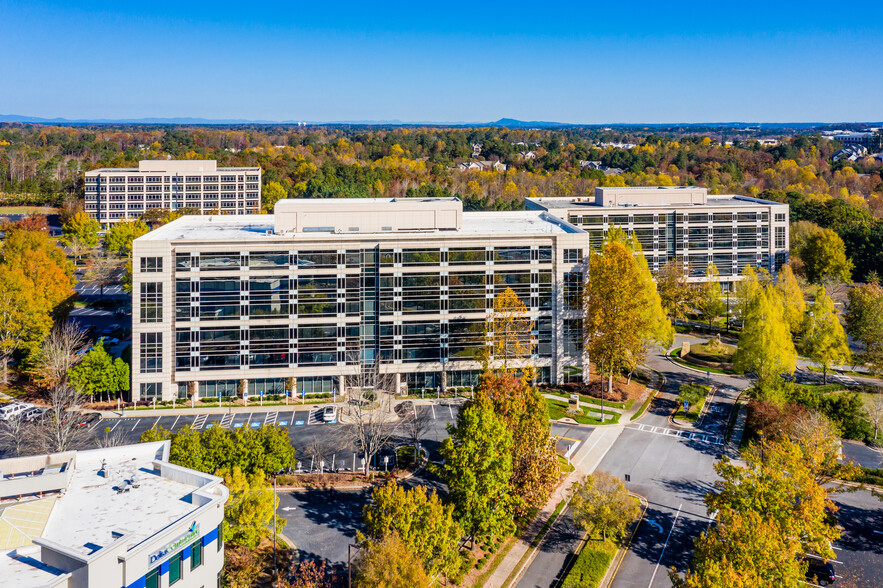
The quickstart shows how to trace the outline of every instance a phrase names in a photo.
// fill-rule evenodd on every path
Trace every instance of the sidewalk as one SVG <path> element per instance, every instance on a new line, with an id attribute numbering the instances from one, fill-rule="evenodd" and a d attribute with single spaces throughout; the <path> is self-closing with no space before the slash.
<path id="1" fill-rule="evenodd" d="M 639 411 L 647 396 L 642 396 L 633 403 L 630 409 L 623 411 L 618 424 L 604 425 L 597 425 L 589 436 L 570 459 L 575 468 L 554 491 L 547 502 L 484 584 L 485 588 L 508 588 L 505 583 L 511 574 L 516 573 L 515 581 L 530 564 L 544 542 L 551 534 L 552 529 L 560 520 L 565 508 L 548 529 L 543 540 L 531 551 L 531 544 L 562 500 L 569 500 L 569 490 L 573 484 L 595 470 L 619 437 L 634 414 Z M 661 383 L 657 374 L 653 371 L 653 380 L 649 387 L 645 388 L 645 394 L 656 394 Z M 522 564 L 521 559 L 528 554 L 527 558 Z"/>

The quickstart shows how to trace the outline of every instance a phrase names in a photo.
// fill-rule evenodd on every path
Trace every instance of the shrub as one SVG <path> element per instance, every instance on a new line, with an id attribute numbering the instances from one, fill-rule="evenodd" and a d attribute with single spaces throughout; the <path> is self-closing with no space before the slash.
<path id="1" fill-rule="evenodd" d="M 580 553 L 562 585 L 562 588 L 595 588 L 603 578 L 610 564 L 613 554 L 608 550 L 596 549 L 587 545 Z"/>

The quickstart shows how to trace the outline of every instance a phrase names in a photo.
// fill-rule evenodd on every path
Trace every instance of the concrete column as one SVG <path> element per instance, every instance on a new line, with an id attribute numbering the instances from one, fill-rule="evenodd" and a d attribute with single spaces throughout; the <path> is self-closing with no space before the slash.
<path id="1" fill-rule="evenodd" d="M 394 395 L 399 395 L 401 390 L 401 374 L 397 372 L 394 375 L 394 384 L 395 388 Z"/>
<path id="2" fill-rule="evenodd" d="M 339 374 L 338 379 L 337 386 L 338 394 L 340 395 L 344 395 L 346 394 L 345 383 L 345 376 Z"/>

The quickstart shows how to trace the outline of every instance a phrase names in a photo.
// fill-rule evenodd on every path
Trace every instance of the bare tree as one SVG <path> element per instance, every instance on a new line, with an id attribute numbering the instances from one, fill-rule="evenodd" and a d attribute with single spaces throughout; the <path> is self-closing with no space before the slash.
<path id="1" fill-rule="evenodd" d="M 878 432 L 879 428 L 883 427 L 883 392 L 879 389 L 874 392 L 865 395 L 865 403 L 867 412 L 871 421 L 874 426 L 874 440 L 877 441 Z"/>
<path id="2" fill-rule="evenodd" d="M 414 462 L 416 467 L 419 461 L 418 446 L 425 433 L 428 431 L 432 423 L 432 418 L 428 412 L 419 412 L 415 406 L 413 413 L 405 417 L 401 422 L 401 428 L 405 436 L 412 444 L 414 448 Z"/>
<path id="3" fill-rule="evenodd" d="M 83 444 L 88 435 L 86 427 L 80 426 L 82 421 L 82 414 L 80 410 L 83 400 L 82 395 L 68 385 L 59 385 L 52 388 L 49 393 L 50 408 L 44 415 L 42 420 L 36 427 L 36 437 L 42 452 L 47 453 L 59 452 L 73 449 Z"/>
<path id="4" fill-rule="evenodd" d="M 63 385 L 67 382 L 68 371 L 82 359 L 82 355 L 88 345 L 86 334 L 73 320 L 55 325 L 49 335 L 44 341 L 38 354 L 31 372 L 35 379 L 41 382 L 48 387 Z"/>
<path id="5" fill-rule="evenodd" d="M 325 440 L 317 438 L 305 447 L 302 453 L 302 459 L 310 461 L 311 468 L 315 469 L 323 466 L 319 466 L 323 461 L 326 465 L 330 465 L 331 457 L 335 452 L 335 448 Z"/>
<path id="6" fill-rule="evenodd" d="M 828 483 L 834 478 L 838 468 L 841 443 L 839 436 L 834 426 L 828 418 L 816 411 L 807 411 L 794 420 L 789 435 L 790 439 L 800 447 L 805 459 L 817 483 L 822 484 Z"/>
<path id="7" fill-rule="evenodd" d="M 82 256 L 90 251 L 89 247 L 82 242 L 78 237 L 74 236 L 67 242 L 67 247 L 71 255 L 73 255 L 76 261 L 78 262 Z"/>
<path id="8" fill-rule="evenodd" d="M 100 291 L 100 298 L 103 299 L 104 289 L 108 286 L 120 283 L 124 269 L 124 264 L 118 257 L 111 255 L 104 255 L 97 251 L 93 251 L 86 263 L 85 280 L 98 284 Z"/>
<path id="9" fill-rule="evenodd" d="M 346 401 L 342 410 L 341 421 L 350 425 L 342 428 L 342 432 L 354 446 L 361 450 L 365 459 L 364 474 L 368 475 L 370 464 L 374 456 L 390 445 L 397 432 L 397 423 L 393 409 L 395 391 L 395 378 L 393 374 L 385 373 L 380 362 L 376 362 L 372 365 L 360 365 L 357 374 L 345 376 L 345 389 L 344 394 Z"/>
<path id="10" fill-rule="evenodd" d="M 30 450 L 33 445 L 33 433 L 34 425 L 28 422 L 20 415 L 16 415 L 0 422 L 0 454 L 4 454 L 4 457 L 15 457 L 29 454 Z"/>
<path id="11" fill-rule="evenodd" d="M 101 435 L 96 437 L 94 441 L 99 448 L 104 448 L 117 447 L 126 444 L 125 436 L 121 428 L 115 431 L 114 431 L 112 427 L 105 427 Z"/>

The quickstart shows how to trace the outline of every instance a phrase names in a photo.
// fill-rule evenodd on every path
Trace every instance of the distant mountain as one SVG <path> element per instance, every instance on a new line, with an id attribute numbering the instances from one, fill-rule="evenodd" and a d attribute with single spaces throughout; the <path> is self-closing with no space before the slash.
<path id="1" fill-rule="evenodd" d="M 491 126 L 511 128 L 558 128 L 563 127 L 582 126 L 568 123 L 541 121 L 524 121 L 508 118 L 502 118 L 497 121 L 486 124 L 487 126 Z M 595 125 L 587 125 L 591 127 Z"/>

